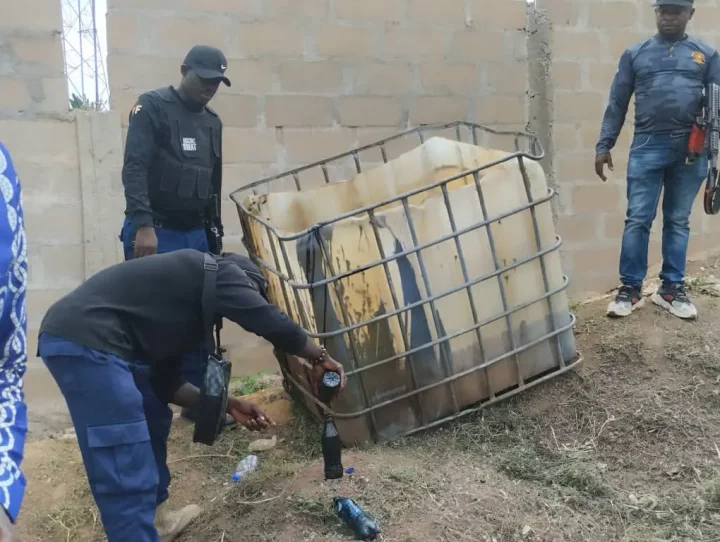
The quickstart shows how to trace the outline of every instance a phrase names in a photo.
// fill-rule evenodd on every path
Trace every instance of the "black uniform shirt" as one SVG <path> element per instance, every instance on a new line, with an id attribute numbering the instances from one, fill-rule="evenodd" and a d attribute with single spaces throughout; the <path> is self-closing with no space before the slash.
<path id="1" fill-rule="evenodd" d="M 146 362 L 153 365 L 155 390 L 167 401 L 183 382 L 180 376 L 181 358 L 186 352 L 195 350 L 204 338 L 202 314 L 202 295 L 204 279 L 204 254 L 191 248 L 132 260 L 106 268 L 95 274 L 73 291 L 56 302 L 47 312 L 41 324 L 40 333 L 46 332 L 89 348 L 115 355 L 126 361 Z M 227 258 L 217 257 L 218 264 L 216 294 L 216 310 L 217 314 L 264 338 L 280 349 L 291 354 L 301 354 L 308 338 L 305 330 L 295 323 L 276 306 L 267 302 L 242 269 Z"/>
<path id="2" fill-rule="evenodd" d="M 122 173 L 122 181 L 125 189 L 126 205 L 126 214 L 132 221 L 136 228 L 153 224 L 154 217 L 175 224 L 189 221 L 188 227 L 198 227 L 202 217 L 198 216 L 188 216 L 187 212 L 180 210 L 172 217 L 165 212 L 158 218 L 158 210 L 151 205 L 151 194 L 156 191 L 162 174 L 157 160 L 162 150 L 167 150 L 178 143 L 172 139 L 177 137 L 177 118 L 170 118 L 180 110 L 183 116 L 211 115 L 212 120 L 208 119 L 208 124 L 216 124 L 219 138 L 216 144 L 221 147 L 222 124 L 216 113 L 208 106 L 197 106 L 185 102 L 174 88 L 170 86 L 156 91 L 151 91 L 141 94 L 130 112 Z M 214 194 L 222 194 L 222 151 L 218 149 L 218 155 L 212 167 L 212 189 Z M 212 216 L 214 211 L 211 200 L 204 216 Z M 222 233 L 222 227 L 218 215 L 216 224 Z"/>

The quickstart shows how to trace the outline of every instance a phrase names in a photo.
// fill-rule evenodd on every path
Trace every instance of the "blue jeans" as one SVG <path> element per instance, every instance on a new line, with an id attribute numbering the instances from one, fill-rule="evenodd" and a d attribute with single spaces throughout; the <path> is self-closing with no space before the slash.
<path id="1" fill-rule="evenodd" d="M 208 253 L 209 248 L 205 229 L 198 229 L 183 231 L 156 227 L 155 231 L 158 241 L 157 253 L 160 254 L 188 248 Z M 197 350 L 186 354 L 183 358 L 182 374 L 185 380 L 195 386 L 200 387 L 207 362 L 207 353 L 201 344 Z M 120 239 L 123 244 L 125 260 L 133 259 L 134 244 L 136 229 L 130 219 L 126 219 L 121 230 Z"/>
<path id="2" fill-rule="evenodd" d="M 662 250 L 663 263 L 660 277 L 665 285 L 681 284 L 684 280 L 689 236 L 689 219 L 694 201 L 707 173 L 708 164 L 706 156 L 702 156 L 689 166 L 685 164 L 687 152 L 688 134 L 635 134 L 631 146 L 627 174 L 627 196 L 628 204 L 620 260 L 620 273 L 622 284 L 640 287 L 647 274 L 649 237 L 652 223 L 656 215 L 662 189 L 663 193 L 662 209 L 663 215 Z"/>
<path id="3" fill-rule="evenodd" d="M 101 515 L 108 542 L 161 542 L 153 523 L 157 506 L 167 499 L 170 476 L 166 461 L 167 441 L 172 421 L 172 413 L 150 388 L 147 366 L 129 363 L 115 356 L 96 351 L 44 332 L 39 339 L 39 353 L 62 392 L 70 412 L 90 487 Z"/>

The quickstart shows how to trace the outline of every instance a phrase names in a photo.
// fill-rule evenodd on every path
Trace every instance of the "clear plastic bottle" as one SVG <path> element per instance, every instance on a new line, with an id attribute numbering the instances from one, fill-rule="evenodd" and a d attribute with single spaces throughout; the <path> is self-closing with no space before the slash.
<path id="1" fill-rule="evenodd" d="M 232 480 L 235 482 L 238 482 L 248 474 L 255 471 L 257 469 L 258 461 L 258 457 L 253 454 L 246 456 L 243 460 L 239 462 L 232 476 Z"/>

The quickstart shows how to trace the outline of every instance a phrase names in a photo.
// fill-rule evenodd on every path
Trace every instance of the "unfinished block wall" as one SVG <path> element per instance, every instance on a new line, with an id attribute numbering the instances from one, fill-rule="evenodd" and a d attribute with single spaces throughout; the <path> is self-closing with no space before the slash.
<path id="1" fill-rule="evenodd" d="M 318 160 L 414 125 L 462 119 L 509 128 L 529 128 L 537 132 L 546 147 L 545 169 L 558 192 L 558 226 L 565 243 L 564 260 L 574 296 L 608 291 L 618 283 L 617 263 L 625 208 L 625 170 L 632 125 L 632 107 L 614 154 L 615 170 L 604 184 L 594 174 L 594 147 L 612 79 L 624 48 L 655 33 L 652 0 L 539 0 L 529 8 L 524 0 L 292 0 L 209 0 L 196 4 L 165 0 L 109 0 L 108 10 L 111 105 L 120 112 L 124 123 L 139 92 L 178 82 L 181 58 L 193 44 L 204 43 L 221 47 L 227 55 L 232 89 L 222 88 L 212 104 L 225 120 L 226 192 L 271 173 Z M 715 45 L 720 0 L 697 0 L 697 15 L 689 31 Z M 691 256 L 714 248 L 713 233 L 720 223 L 697 208 L 692 219 Z M 224 208 L 230 249 L 242 250 L 234 206 L 226 199 Z M 660 262 L 660 215 L 649 247 L 651 263 Z"/>
<path id="2" fill-rule="evenodd" d="M 244 0 L 210 0 L 177 8 L 178 3 L 170 0 L 111 0 L 108 5 L 109 65 L 112 107 L 120 111 L 124 122 L 139 92 L 179 82 L 181 63 L 190 46 L 200 43 L 218 46 L 226 53 L 232 88 L 222 87 L 211 105 L 221 114 L 225 127 L 224 143 L 226 200 L 224 208 L 228 249 L 241 250 L 237 213 L 226 193 L 265 175 L 318 160 L 385 137 L 411 125 L 468 119 L 522 129 L 526 121 L 526 9 L 524 0 L 495 1 L 489 15 L 483 0 Z"/>
<path id="3" fill-rule="evenodd" d="M 30 5 L 14 2 L 3 5 L 0 17 L 0 139 L 10 151 L 21 179 L 28 246 L 29 285 L 28 298 L 28 338 L 33 345 L 34 334 L 49 304 L 81 281 L 84 275 L 84 252 L 82 240 L 82 216 L 79 162 L 75 123 L 68 113 L 68 95 L 63 63 L 61 34 L 62 28 L 60 3 L 56 0 L 42 0 Z"/>
<path id="4" fill-rule="evenodd" d="M 59 0 L 36 0 L 32 2 L 6 2 L 0 9 L 0 140 L 9 149 L 22 186 L 28 256 L 27 331 L 29 357 L 25 379 L 25 392 L 30 405 L 30 424 L 41 418 L 62 419 L 66 410 L 61 395 L 41 361 L 35 358 L 38 328 L 49 306 L 95 272 L 117 261 L 117 225 L 122 206 L 121 186 L 118 192 L 121 144 L 119 118 L 115 113 L 73 113 L 69 111 L 67 83 L 64 73 L 61 9 Z"/>

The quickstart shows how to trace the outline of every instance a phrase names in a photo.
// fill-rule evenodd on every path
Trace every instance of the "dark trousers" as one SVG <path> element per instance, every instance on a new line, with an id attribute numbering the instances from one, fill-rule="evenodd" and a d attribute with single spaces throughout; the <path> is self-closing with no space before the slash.
<path id="1" fill-rule="evenodd" d="M 39 353 L 59 387 L 65 399 L 74 425 L 81 454 L 91 490 L 101 515 L 108 542 L 161 542 L 154 524 L 157 506 L 168 498 L 170 475 L 166 462 L 168 437 L 172 420 L 172 412 L 152 390 L 148 379 L 149 369 L 146 365 L 130 363 L 115 356 L 87 348 L 67 340 L 44 333 L 39 338 Z"/>
<path id="2" fill-rule="evenodd" d="M 207 236 L 204 229 L 197 229 L 185 231 L 156 227 L 155 230 L 158 241 L 158 254 L 165 253 L 187 248 L 205 252 L 209 251 Z M 186 381 L 200 387 L 207 362 L 207 353 L 201 345 L 197 350 L 186 354 L 183 359 L 182 373 Z M 133 256 L 136 229 L 130 220 L 126 219 L 123 225 L 120 238 L 123 243 L 125 260 L 130 260 Z"/>

